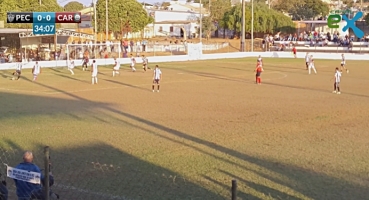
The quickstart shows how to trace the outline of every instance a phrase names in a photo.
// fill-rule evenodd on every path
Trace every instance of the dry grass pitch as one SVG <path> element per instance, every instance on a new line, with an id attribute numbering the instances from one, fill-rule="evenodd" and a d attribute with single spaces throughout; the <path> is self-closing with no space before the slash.
<path id="1" fill-rule="evenodd" d="M 111 67 L 100 66 L 99 85 L 90 85 L 90 72 L 84 72 L 77 68 L 73 77 L 66 69 L 44 69 L 37 82 L 32 83 L 30 70 L 24 70 L 22 80 L 10 81 L 10 71 L 1 71 L 0 88 L 0 131 L 2 148 L 16 150 L 2 153 L 0 160 L 14 166 L 21 160 L 21 150 L 28 149 L 36 151 L 38 163 L 42 163 L 42 146 L 50 145 L 56 184 L 53 189 L 65 199 L 148 199 L 152 200 L 175 199 L 197 199 L 201 200 L 230 199 L 231 179 L 238 179 L 239 199 L 365 200 L 369 198 L 369 102 L 367 61 L 348 61 L 349 74 L 343 73 L 341 85 L 342 95 L 332 94 L 334 68 L 340 65 L 340 60 L 316 60 L 317 74 L 308 75 L 302 59 L 280 59 L 264 58 L 263 85 L 254 84 L 254 69 L 257 58 L 170 63 L 161 63 L 163 78 L 160 93 L 153 93 L 151 89 L 152 73 L 139 71 L 133 74 L 125 65 L 119 77 L 111 77 Z"/>

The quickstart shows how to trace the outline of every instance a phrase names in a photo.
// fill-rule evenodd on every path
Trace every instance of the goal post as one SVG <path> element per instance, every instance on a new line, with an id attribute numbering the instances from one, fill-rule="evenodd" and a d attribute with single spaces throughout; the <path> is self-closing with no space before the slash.
<path id="1" fill-rule="evenodd" d="M 80 60 L 84 58 L 86 56 L 91 59 L 93 59 L 114 58 L 112 57 L 120 58 L 122 57 L 122 53 L 126 52 L 122 47 L 120 43 L 112 43 L 108 44 L 67 44 L 66 47 L 66 56 L 68 61 L 71 60 Z"/>

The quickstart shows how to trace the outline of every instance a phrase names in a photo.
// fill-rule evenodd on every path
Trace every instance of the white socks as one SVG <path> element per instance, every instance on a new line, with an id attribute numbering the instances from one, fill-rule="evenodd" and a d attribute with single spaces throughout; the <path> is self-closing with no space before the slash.
<path id="1" fill-rule="evenodd" d="M 97 77 L 92 77 L 92 84 L 97 84 L 98 82 Z"/>

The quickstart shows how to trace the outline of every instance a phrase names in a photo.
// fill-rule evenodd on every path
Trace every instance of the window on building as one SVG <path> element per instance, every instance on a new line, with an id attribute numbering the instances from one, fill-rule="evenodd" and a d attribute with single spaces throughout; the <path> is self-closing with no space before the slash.
<path id="1" fill-rule="evenodd" d="M 174 27 L 172 25 L 170 28 L 170 32 L 174 32 Z"/>
<path id="2" fill-rule="evenodd" d="M 159 28 L 159 32 L 162 32 L 163 31 L 163 27 L 161 25 Z"/>

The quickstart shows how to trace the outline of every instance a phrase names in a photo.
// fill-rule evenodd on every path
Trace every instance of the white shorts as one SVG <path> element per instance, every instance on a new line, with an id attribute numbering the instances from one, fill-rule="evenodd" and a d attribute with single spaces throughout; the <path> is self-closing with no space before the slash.
<path id="1" fill-rule="evenodd" d="M 314 64 L 309 64 L 309 68 L 315 68 Z"/>
<path id="2" fill-rule="evenodd" d="M 345 62 L 341 62 L 341 65 L 345 65 Z"/>
<path id="3" fill-rule="evenodd" d="M 112 69 L 118 71 L 120 68 L 121 67 L 115 67 Z"/>
<path id="4" fill-rule="evenodd" d="M 136 65 L 133 63 L 132 62 L 130 66 L 133 67 Z"/>
<path id="5" fill-rule="evenodd" d="M 97 74 L 99 73 L 92 73 L 92 77 L 97 77 Z"/>

